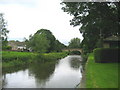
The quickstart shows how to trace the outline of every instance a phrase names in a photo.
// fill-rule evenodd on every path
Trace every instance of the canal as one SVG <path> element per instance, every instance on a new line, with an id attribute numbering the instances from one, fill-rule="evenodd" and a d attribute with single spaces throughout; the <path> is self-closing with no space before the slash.
<path id="1" fill-rule="evenodd" d="M 81 65 L 81 56 L 77 55 L 70 55 L 62 59 L 58 60 L 55 62 L 51 61 L 42 63 L 36 62 L 38 63 L 32 63 L 29 67 L 22 69 L 17 70 L 12 72 L 13 71 L 3 74 L 3 88 L 75 88 L 80 82 L 82 77 L 81 70 L 82 66 Z"/>

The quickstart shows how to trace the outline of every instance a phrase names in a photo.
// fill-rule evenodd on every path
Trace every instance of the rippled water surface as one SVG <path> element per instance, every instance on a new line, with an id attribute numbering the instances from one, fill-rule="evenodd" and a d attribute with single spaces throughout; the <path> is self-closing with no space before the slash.
<path id="1" fill-rule="evenodd" d="M 13 72 L 12 71 L 3 75 L 3 87 L 6 88 L 74 88 L 80 81 L 82 76 L 80 71 L 81 65 L 81 56 L 75 55 L 71 55 L 59 60 L 57 61 L 59 62 L 52 62 L 38 63 L 32 64 L 28 67 L 17 71 L 17 70 Z"/>

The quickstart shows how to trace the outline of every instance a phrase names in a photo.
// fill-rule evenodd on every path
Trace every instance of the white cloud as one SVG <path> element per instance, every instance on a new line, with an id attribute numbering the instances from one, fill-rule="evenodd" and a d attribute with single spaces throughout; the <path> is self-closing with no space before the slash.
<path id="1" fill-rule="evenodd" d="M 73 27 L 69 25 L 69 21 L 71 18 L 70 16 L 65 13 L 61 10 L 60 1 L 53 0 L 52 2 L 49 0 L 32 0 L 28 0 L 32 2 L 32 3 L 36 3 L 38 4 L 34 7 L 28 7 L 24 5 L 19 4 L 14 2 L 16 0 L 5 0 L 3 0 L 7 2 L 8 1 L 10 2 L 11 1 L 11 3 L 4 4 L 0 4 L 0 12 L 1 12 L 5 13 L 5 17 L 8 22 L 8 28 L 10 31 L 9 35 L 9 39 L 15 39 L 15 38 L 20 40 L 20 38 L 24 38 L 25 36 L 27 39 L 30 34 L 33 34 L 38 30 L 42 28 L 44 28 L 50 30 L 55 36 L 55 37 L 63 43 L 69 42 L 71 38 L 78 37 L 82 39 L 82 38 L 79 32 L 78 27 L 74 28 Z M 23 2 L 27 4 L 28 4 L 31 2 L 27 3 L 29 1 L 27 0 L 18 0 L 19 2 Z M 12 3 L 13 2 L 15 3 Z"/>

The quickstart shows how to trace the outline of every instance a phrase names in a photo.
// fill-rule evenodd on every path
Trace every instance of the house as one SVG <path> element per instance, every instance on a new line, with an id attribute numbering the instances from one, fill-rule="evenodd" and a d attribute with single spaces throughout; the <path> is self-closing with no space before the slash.
<path id="1" fill-rule="evenodd" d="M 11 46 L 13 48 L 10 50 L 17 51 L 24 51 L 26 48 L 26 46 L 24 42 L 14 41 L 8 41 L 8 46 Z"/>
<path id="2" fill-rule="evenodd" d="M 17 48 L 18 52 L 20 49 L 20 51 L 24 51 L 26 49 L 26 45 L 24 46 L 18 46 Z"/>
<path id="3" fill-rule="evenodd" d="M 111 36 L 103 40 L 103 47 L 106 48 L 116 48 L 120 47 L 120 37 L 116 36 L 112 35 L 114 36 Z"/>

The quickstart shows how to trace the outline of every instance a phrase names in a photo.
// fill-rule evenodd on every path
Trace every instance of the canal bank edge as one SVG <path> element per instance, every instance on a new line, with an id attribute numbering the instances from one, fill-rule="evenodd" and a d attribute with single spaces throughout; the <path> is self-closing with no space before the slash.
<path id="1" fill-rule="evenodd" d="M 83 71 L 81 81 L 80 79 L 80 83 L 75 87 L 78 88 L 87 88 L 85 87 L 86 83 L 85 72 L 86 71 Z"/>
<path id="2" fill-rule="evenodd" d="M 79 84 L 75 87 L 77 88 L 86 88 L 86 71 L 86 67 L 88 63 L 88 59 L 90 58 L 87 58 L 87 60 L 85 64 L 85 69 L 83 70 L 82 71 L 82 77 Z"/>

